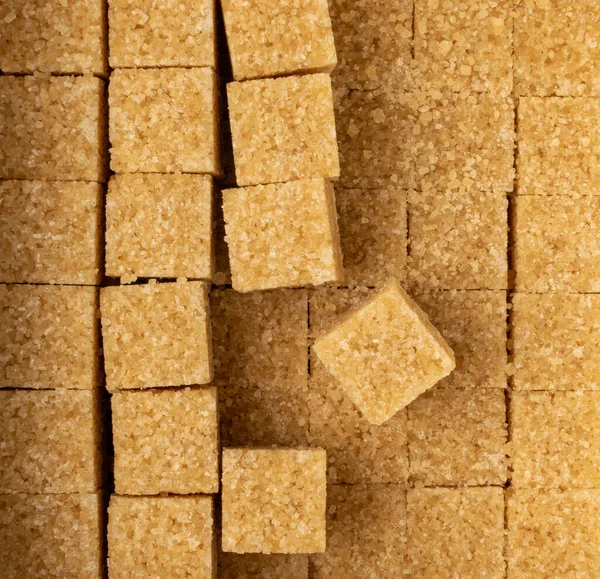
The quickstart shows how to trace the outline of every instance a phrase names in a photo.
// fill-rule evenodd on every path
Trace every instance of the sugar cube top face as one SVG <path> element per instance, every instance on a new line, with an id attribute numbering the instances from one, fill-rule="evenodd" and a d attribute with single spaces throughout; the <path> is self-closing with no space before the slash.
<path id="1" fill-rule="evenodd" d="M 223 208 L 233 288 L 239 292 L 309 285 L 318 285 L 328 281 L 342 281 L 343 270 L 333 186 L 322 179 L 314 179 L 228 190 L 223 191 Z"/>
<path id="2" fill-rule="evenodd" d="M 118 173 L 169 173 L 180 172 L 218 175 L 220 171 L 218 149 L 218 93 L 215 72 L 209 68 L 170 68 L 166 69 L 122 69 L 112 72 L 109 87 L 109 130 L 111 146 L 111 168 Z"/>
<path id="3" fill-rule="evenodd" d="M 212 228 L 212 197 L 213 189 L 211 177 L 202 175 L 174 175 L 139 174 L 135 175 L 114 175 L 109 182 L 106 206 L 106 274 L 113 277 L 129 276 L 157 278 L 177 278 L 212 279 L 214 265 Z"/>
<path id="4" fill-rule="evenodd" d="M 369 299 L 355 311 L 349 313 L 333 328 L 316 342 L 313 349 L 326 368 L 338 381 L 349 397 L 371 423 L 382 424 L 417 397 L 451 372 L 455 366 L 454 355 L 436 329 L 431 325 L 426 316 L 404 291 L 396 280 L 391 280 L 382 290 Z"/>
<path id="5" fill-rule="evenodd" d="M 108 16 L 109 22 L 109 42 L 110 64 L 112 68 L 146 67 L 216 67 L 215 37 L 215 0 L 168 0 L 157 3 L 151 0 L 109 0 Z"/>
<path id="6" fill-rule="evenodd" d="M 98 382 L 99 350 L 99 329 L 96 315 L 98 304 L 97 289 L 89 287 L 10 285 L 0 284 L 0 388 L 19 388 L 94 389 Z"/>
<path id="7" fill-rule="evenodd" d="M 49 77 L 4 75 L 0 79 L 0 179 L 74 180 L 101 181 L 105 178 L 105 136 L 103 106 L 104 84 L 100 79 L 88 76 L 67 76 Z"/>
<path id="8" fill-rule="evenodd" d="M 312 553 L 325 551 L 326 471 L 326 460 L 325 451 L 320 449 L 303 450 L 299 449 L 241 449 L 229 448 L 223 450 L 222 467 L 222 549 L 227 552 L 248 553 Z"/>
<path id="9" fill-rule="evenodd" d="M 134 495 L 150 495 L 167 492 L 177 494 L 214 493 L 218 491 L 218 440 L 217 397 L 216 388 L 190 388 L 179 390 L 156 390 L 115 393 L 112 398 L 113 435 L 115 458 L 114 463 L 115 489 L 119 494 Z"/>
<path id="10" fill-rule="evenodd" d="M 237 81 L 305 72 L 332 71 L 337 61 L 333 35 L 327 0 L 284 0 L 280 2 L 271 2 L 263 0 L 223 0 L 222 5 L 226 33 L 234 77 Z"/>
<path id="11" fill-rule="evenodd" d="M 0 495 L 0 557 L 3 579 L 38 579 L 42 577 L 60 577 L 66 579 L 100 579 L 103 575 L 102 546 L 103 542 L 102 503 L 100 494 L 19 494 L 15 495 Z"/>
<path id="12" fill-rule="evenodd" d="M 207 287 L 203 282 L 178 282 L 128 286 L 109 287 L 101 289 L 101 307 L 103 340 L 107 386 L 109 390 L 200 384 L 209 383 L 212 379 L 212 359 Z"/>
<path id="13" fill-rule="evenodd" d="M 317 177 L 336 178 L 340 175 L 332 91 L 330 78 L 326 73 L 228 84 L 227 90 L 237 184 L 241 186 L 281 182 Z"/>
<path id="14" fill-rule="evenodd" d="M 106 51 L 104 39 L 105 33 L 104 4 L 103 0 L 74 0 L 67 3 L 52 3 L 23 0 L 5 0 L 0 7 L 0 21 L 3 27 L 2 35 L 3 39 L 0 55 L 0 68 L 5 74 L 16 73 L 33 73 L 37 71 L 49 73 L 86 73 L 103 74 L 107 72 Z"/>
<path id="15" fill-rule="evenodd" d="M 59 390 L 33 391 L 0 391 L 0 423 L 4 426 L 0 430 L 0 493 L 53 493 L 94 492 L 100 485 L 101 480 L 99 450 L 99 411 L 95 393 Z"/>

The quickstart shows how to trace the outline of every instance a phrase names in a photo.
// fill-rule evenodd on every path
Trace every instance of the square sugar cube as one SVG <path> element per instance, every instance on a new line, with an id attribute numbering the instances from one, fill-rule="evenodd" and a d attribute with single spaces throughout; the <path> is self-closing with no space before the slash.
<path id="1" fill-rule="evenodd" d="M 342 259 L 333 186 L 322 178 L 278 184 L 223 190 L 223 209 L 233 288 L 239 292 L 309 285 L 317 285 L 330 281 L 341 281 L 343 277 Z"/>
<path id="2" fill-rule="evenodd" d="M 162 493 L 184 494 L 213 493 L 218 492 L 218 457 L 219 445 L 218 436 L 217 393 L 215 388 L 178 389 L 119 392 L 112 396 L 115 489 L 117 493 L 128 495 L 152 495 Z"/>
<path id="3" fill-rule="evenodd" d="M 111 579 L 126 579 L 148 577 L 167 577 L 171 579 L 181 579 L 195 577 L 208 579 L 216 576 L 213 499 L 209 496 L 176 497 L 172 496 L 152 497 L 131 497 L 112 495 L 108 511 L 108 566 Z"/>
<path id="4" fill-rule="evenodd" d="M 219 553 L 218 574 L 219 579 L 305 579 L 309 579 L 308 570 L 308 556 L 304 554 L 295 554 L 291 555 L 281 554 L 248 554 L 226 553 Z"/>
<path id="5" fill-rule="evenodd" d="M 231 83 L 227 85 L 228 101 L 237 185 L 241 186 L 283 182 L 317 177 L 337 178 L 340 171 L 330 75 L 324 74 L 309 75 Z"/>
<path id="6" fill-rule="evenodd" d="M 330 72 L 335 67 L 337 60 L 327 0 L 283 0 L 272 2 L 261 0 L 223 0 L 222 6 L 226 35 L 234 77 L 236 81 L 311 72 Z"/>
<path id="7" fill-rule="evenodd" d="M 168 386 L 177 386 L 210 383 L 213 377 L 208 292 L 206 284 L 202 282 L 178 282 L 127 286 L 117 286 L 101 288 L 101 301 L 102 328 L 107 388 L 111 390 Z"/>
<path id="8" fill-rule="evenodd" d="M 99 326 L 97 318 L 98 289 L 90 287 L 27 285 L 0 285 L 0 388 L 82 389 L 89 390 L 97 387 L 100 361 L 99 340 Z"/>
<path id="9" fill-rule="evenodd" d="M 26 391 L 22 390 L 0 391 L 0 493 L 80 493 L 93 492 L 101 486 L 100 453 L 100 420 L 97 393 L 65 390 Z"/>
<path id="10" fill-rule="evenodd" d="M 454 355 L 437 330 L 431 325 L 426 316 L 405 292 L 397 281 L 391 279 L 385 287 L 366 301 L 357 309 L 348 313 L 328 332 L 316 341 L 313 350 L 329 372 L 335 377 L 350 398 L 371 424 L 380 425 L 452 371 L 455 366 Z"/>
<path id="11" fill-rule="evenodd" d="M 325 548 L 326 484 L 326 460 L 325 451 L 320 449 L 247 449 L 225 448 L 222 454 L 222 549 L 227 552 L 246 553 L 306 553 L 323 552 Z"/>
<path id="12" fill-rule="evenodd" d="M 103 537 L 102 496 L 97 494 L 28 494 L 0 495 L 0 557 L 3 579 L 38 579 L 42 577 L 59 577 L 65 579 L 101 579 L 103 575 Z"/>
<path id="13" fill-rule="evenodd" d="M 204 173 L 216 176 L 220 174 L 218 127 L 218 94 L 216 74 L 211 68 L 166 68 L 162 69 L 120 69 L 112 72 L 109 87 L 109 130 L 111 146 L 111 168 L 118 173 Z"/>
<path id="14" fill-rule="evenodd" d="M 212 207 L 213 189 L 212 178 L 205 175 L 122 174 L 113 176 L 109 181 L 106 205 L 106 270 L 108 276 L 117 277 L 121 276 L 209 279 L 213 276 L 214 262 Z"/>

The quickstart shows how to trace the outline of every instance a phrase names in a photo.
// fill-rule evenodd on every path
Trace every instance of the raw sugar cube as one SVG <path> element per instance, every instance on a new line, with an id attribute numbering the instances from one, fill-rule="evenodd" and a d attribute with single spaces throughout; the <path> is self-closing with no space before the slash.
<path id="1" fill-rule="evenodd" d="M 233 288 L 239 292 L 308 285 L 318 285 L 328 281 L 341 281 L 343 277 L 342 259 L 333 186 L 322 178 L 285 183 L 225 190 L 223 194 L 223 209 Z"/>
<path id="2" fill-rule="evenodd" d="M 176 497 L 172 496 L 150 497 L 133 497 L 112 495 L 108 511 L 108 566 L 111 579 L 141 579 L 145 577 L 168 577 L 172 579 L 195 577 L 208 579 L 216 576 L 215 561 L 215 545 L 213 523 L 213 499 L 209 496 Z"/>
<path id="3" fill-rule="evenodd" d="M 104 83 L 100 79 L 89 76 L 7 76 L 0 76 L 0 179 L 9 179 L 74 180 L 103 181 L 105 177 Z"/>
<path id="4" fill-rule="evenodd" d="M 109 182 L 106 207 L 106 274 L 115 278 L 121 276 L 211 279 L 214 269 L 212 221 L 212 178 L 204 175 L 180 175 L 137 174 L 133 175 L 114 175 Z"/>
<path id="5" fill-rule="evenodd" d="M 99 364 L 99 330 L 97 317 L 98 289 L 90 287 L 26 285 L 0 285 L 0 388 L 91 389 L 97 387 Z"/>
<path id="6" fill-rule="evenodd" d="M 600 390 L 600 295 L 579 295 L 559 293 L 551 294 L 531 294 L 515 293 L 512 303 L 512 343 L 514 374 L 514 388 L 518 390 Z"/>
<path id="7" fill-rule="evenodd" d="M 417 397 L 451 372 L 455 366 L 454 355 L 437 330 L 431 325 L 426 316 L 405 292 L 397 281 L 391 279 L 384 288 L 365 302 L 356 310 L 348 313 L 326 334 L 315 342 L 313 350 L 329 372 L 335 377 L 348 396 L 371 423 L 377 425 L 382 424 Z"/>
<path id="8" fill-rule="evenodd" d="M 2 578 L 7 579 L 38 579 L 42 577 L 60 577 L 66 579 L 100 579 L 103 575 L 103 555 L 102 550 L 103 538 L 102 503 L 100 494 L 26 494 L 0 495 L 0 560 L 2 564 Z"/>
<path id="9" fill-rule="evenodd" d="M 208 287 L 202 282 L 177 282 L 128 286 L 106 287 L 101 290 L 101 306 L 103 341 L 107 386 L 108 390 L 129 389 L 164 386 L 175 386 L 210 383 L 213 377 L 209 311 L 208 306 Z"/>
<path id="10" fill-rule="evenodd" d="M 215 0 L 170 0 L 158 2 L 151 0 L 109 0 L 108 5 L 110 64 L 112 68 L 147 67 L 216 67 L 215 34 Z"/>
<path id="11" fill-rule="evenodd" d="M 513 487 L 576 488 L 598 487 L 600 483 L 600 433 L 598 429 L 600 418 L 600 392 L 514 392 L 510 408 L 510 416 L 512 467 L 512 483 Z"/>
<path id="12" fill-rule="evenodd" d="M 422 488 L 407 491 L 408 570 L 411 576 L 433 579 L 453 577 L 464 579 L 501 579 L 505 577 L 504 546 L 504 502 L 503 489 L 496 487 L 475 488 Z"/>
<path id="13" fill-rule="evenodd" d="M 567 291 L 572 292 L 600 292 L 600 197 L 591 196 L 574 198 L 570 196 L 559 195 L 557 196 L 518 196 L 515 201 L 514 216 L 515 245 L 514 252 L 516 275 L 516 287 L 518 291 L 529 292 Z"/>
<path id="14" fill-rule="evenodd" d="M 87 392 L 60 390 L 30 391 L 13 390 L 0 392 L 0 422 L 3 426 L 0 430 L 0 493 L 77 493 L 94 492 L 101 484 L 99 445 L 100 432 L 98 403 L 95 392 Z"/>
<path id="15" fill-rule="evenodd" d="M 223 0 L 222 7 L 227 40 L 235 81 L 318 71 L 329 72 L 334 68 L 337 60 L 327 0 L 285 0 L 278 2 L 266 2 L 262 0 Z"/>
<path id="16" fill-rule="evenodd" d="M 0 182 L 0 282 L 13 282 L 79 284 L 98 284 L 101 280 L 101 225 L 103 198 L 101 185 L 97 183 L 26 181 Z"/>
<path id="17" fill-rule="evenodd" d="M 253 554 L 219 553 L 219 567 L 218 575 L 220 579 L 282 579 L 308 579 L 308 556 L 304 554 L 287 555 L 283 554 Z"/>
<path id="18" fill-rule="evenodd" d="M 507 504 L 508 540 L 507 558 L 509 579 L 534 579 L 562 577 L 594 577 L 600 567 L 600 550 L 598 538 L 600 534 L 600 490 L 509 489 Z"/>
<path id="19" fill-rule="evenodd" d="M 320 449 L 247 449 L 225 448 L 222 454 L 222 549 L 227 552 L 246 553 L 306 553 L 323 552 L 325 548 L 326 472 L 326 460 L 325 451 Z"/>
<path id="20" fill-rule="evenodd" d="M 220 174 L 218 132 L 218 95 L 216 74 L 211 68 L 167 68 L 163 69 L 120 69 L 112 72 L 109 88 L 109 131 L 111 146 L 111 168 L 118 173 L 204 173 L 214 175 Z"/>
<path id="21" fill-rule="evenodd" d="M 178 494 L 215 493 L 218 489 L 218 437 L 217 394 L 215 388 L 176 389 L 121 392 L 113 394 L 112 401 L 115 488 L 117 493 L 129 495 L 150 495 L 168 492 Z"/>
<path id="22" fill-rule="evenodd" d="M 309 75 L 231 83 L 227 85 L 228 102 L 237 184 L 241 186 L 290 181 L 316 177 L 335 178 L 339 176 L 339 163 L 331 83 L 329 75 L 325 74 Z"/>

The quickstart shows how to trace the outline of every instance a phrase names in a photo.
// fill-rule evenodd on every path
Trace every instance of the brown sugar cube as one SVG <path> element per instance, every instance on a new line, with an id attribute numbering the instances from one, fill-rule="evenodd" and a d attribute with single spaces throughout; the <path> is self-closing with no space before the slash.
<path id="1" fill-rule="evenodd" d="M 463 579 L 501 579 L 505 577 L 505 563 L 503 557 L 504 543 L 504 497 L 502 488 L 483 487 L 479 488 L 422 488 L 407 491 L 408 568 L 411 576 L 432 579 L 455 577 Z"/>
<path id="2" fill-rule="evenodd" d="M 518 95 L 559 96 L 598 95 L 600 91 L 600 45 L 597 41 L 597 32 L 600 27 L 600 5 L 594 0 L 586 0 L 575 2 L 571 0 L 548 0 L 532 2 L 522 0 L 516 3 L 515 34 L 515 88 Z"/>
<path id="3" fill-rule="evenodd" d="M 325 451 L 320 449 L 245 449 L 225 448 L 222 454 L 222 548 L 225 552 L 248 553 L 309 553 L 325 551 L 326 481 L 326 460 Z"/>
<path id="4" fill-rule="evenodd" d="M 74 0 L 68 3 L 51 3 L 23 0 L 5 0 L 0 7 L 0 22 L 2 22 L 2 46 L 0 50 L 0 68 L 5 74 L 42 72 L 62 74 L 67 73 L 86 73 L 103 74 L 107 72 L 106 51 L 104 39 L 106 32 L 104 16 L 104 2 L 100 0 Z"/>
<path id="5" fill-rule="evenodd" d="M 331 17 L 335 42 L 338 54 L 338 64 L 333 74 L 333 83 L 337 88 L 344 89 L 372 90 L 387 87 L 398 88 L 402 87 L 411 57 L 413 7 L 411 0 L 393 0 L 383 3 L 376 0 L 331 0 L 330 5 Z"/>
<path id="6" fill-rule="evenodd" d="M 384 288 L 366 301 L 357 309 L 348 313 L 326 334 L 318 339 L 313 347 L 314 352 L 370 423 L 377 425 L 382 424 L 422 393 L 430 388 L 455 368 L 454 355 L 437 330 L 431 325 L 426 316 L 405 292 L 397 281 L 392 279 Z"/>
<path id="7" fill-rule="evenodd" d="M 97 494 L 18 494 L 14 495 L 0 495 L 0 557 L 3 579 L 38 579 L 42 577 L 60 577 L 66 579 L 100 579 L 103 575 L 101 495 Z"/>
<path id="8" fill-rule="evenodd" d="M 518 109 L 519 122 L 518 127 L 518 140 L 519 154 L 517 158 L 518 179 L 517 184 L 519 194 L 553 195 L 558 194 L 571 195 L 596 194 L 600 193 L 600 170 L 598 166 L 598 151 L 600 147 L 600 100 L 588 98 L 533 98 L 520 98 Z"/>
<path id="9" fill-rule="evenodd" d="M 103 345 L 107 386 L 108 390 L 130 389 L 165 386 L 175 386 L 210 383 L 213 377 L 208 292 L 206 284 L 202 282 L 178 282 L 129 286 L 106 287 L 101 289 L 101 302 Z"/>
<path id="10" fill-rule="evenodd" d="M 307 285 L 311 284 L 318 285 L 328 281 L 341 281 L 344 277 L 333 186 L 321 178 L 223 191 L 223 209 L 233 288 L 240 292 Z"/>
<path id="11" fill-rule="evenodd" d="M 512 89 L 512 65 L 513 59 L 512 36 L 513 23 L 512 14 L 513 0 L 474 2 L 468 0 L 416 0 L 415 5 L 415 58 L 419 85 L 451 92 L 471 91 L 509 94 Z"/>
<path id="12" fill-rule="evenodd" d="M 508 579 L 534 579 L 564 577 L 594 577 L 600 567 L 600 490 L 508 489 L 507 494 L 508 547 L 507 551 Z"/>
<path id="13" fill-rule="evenodd" d="M 137 174 L 133 175 L 114 175 L 109 182 L 106 207 L 106 265 L 107 275 L 115 277 L 123 276 L 209 279 L 213 277 L 214 257 L 212 230 L 212 178 L 204 175 L 177 175 Z"/>
<path id="14" fill-rule="evenodd" d="M 14 390 L 0 392 L 0 483 L 0 493 L 59 493 L 92 492 L 99 488 L 101 481 L 99 449 L 99 411 L 96 393 L 60 390 L 33 391 Z"/>
<path id="15" fill-rule="evenodd" d="M 406 498 L 404 488 L 400 485 L 368 484 L 334 485 L 328 487 L 327 548 L 324 554 L 310 555 L 311 575 L 314 579 L 329 579 L 347 577 L 402 577 L 406 569 Z"/>
<path id="16" fill-rule="evenodd" d="M 458 93 L 424 92 L 413 95 L 412 104 L 416 119 L 411 154 L 416 163 L 414 184 L 418 189 L 435 188 L 463 192 L 472 189 L 512 192 L 514 177 L 514 149 L 515 139 L 513 98 L 500 92 L 477 94 L 466 91 Z"/>
<path id="17" fill-rule="evenodd" d="M 7 285 L 0 284 L 0 388 L 39 388 L 92 389 L 97 386 L 99 361 L 99 330 L 96 316 L 98 296 L 96 288 L 59 286 Z"/>
<path id="18" fill-rule="evenodd" d="M 223 0 L 222 7 L 228 46 L 235 80 L 243 80 L 310 72 L 330 72 L 335 67 L 337 60 L 327 0 L 285 0 L 278 2 L 267 2 L 260 0 Z"/>
<path id="19" fill-rule="evenodd" d="M 218 132 L 218 92 L 215 72 L 209 68 L 169 68 L 165 69 L 123 69 L 112 72 L 109 88 L 109 130 L 111 146 L 111 167 L 115 172 L 132 173 L 175 173 L 182 172 L 220 175 Z"/>
<path id="20" fill-rule="evenodd" d="M 316 177 L 337 178 L 340 173 L 331 83 L 329 74 L 314 74 L 227 84 L 227 90 L 237 185 L 243 186 L 290 181 Z"/>
<path id="21" fill-rule="evenodd" d="M 463 291 L 451 290 L 449 291 L 428 291 L 414 294 L 413 298 L 425 312 L 434 326 L 438 329 L 453 351 L 456 359 L 456 369 L 439 385 L 455 388 L 507 388 L 507 341 L 506 337 L 507 315 L 507 297 L 505 291 Z"/>
<path id="22" fill-rule="evenodd" d="M 409 285 L 420 290 L 499 290 L 508 288 L 507 229 L 508 201 L 506 195 L 500 192 L 471 190 L 463 193 L 450 190 L 428 190 L 420 193 L 414 192 L 409 196 Z"/>
<path id="23" fill-rule="evenodd" d="M 428 486 L 451 486 L 504 485 L 507 480 L 507 465 L 506 452 L 507 434 L 505 392 L 501 389 L 474 389 L 463 390 L 443 388 L 435 388 L 413 402 L 408 408 L 409 438 L 408 442 L 411 479 L 417 484 Z"/>
<path id="24" fill-rule="evenodd" d="M 111 579 L 140 579 L 150 577 L 168 577 L 172 579 L 185 579 L 195 577 L 208 579 L 216 576 L 215 561 L 215 545 L 213 525 L 213 498 L 208 496 L 175 497 L 171 496 L 153 497 L 129 497 L 112 495 L 108 511 L 108 566 Z"/>
<path id="25" fill-rule="evenodd" d="M 405 190 L 390 187 L 383 189 L 348 189 L 336 188 L 336 196 L 342 252 L 344 259 L 345 280 L 349 285 L 379 286 L 392 276 L 402 281 L 406 276 L 407 260 L 407 213 L 406 202 L 407 194 Z"/>
<path id="26" fill-rule="evenodd" d="M 600 418 L 600 392 L 514 392 L 510 408 L 510 418 L 512 465 L 512 485 L 516 487 L 575 488 L 599 487 L 600 482 L 600 433 L 598 429 Z"/>
<path id="27" fill-rule="evenodd" d="M 0 183 L 0 282 L 15 282 L 75 284 L 98 284 L 101 279 L 101 224 L 103 199 L 101 185 L 97 183 L 76 182 L 5 181 Z"/>
<path id="28" fill-rule="evenodd" d="M 600 390 L 600 295 L 542 294 L 526 294 L 518 293 L 513 296 L 512 307 L 513 378 L 515 390 Z"/>
<path id="29" fill-rule="evenodd" d="M 390 186 L 405 188 L 409 187 L 412 160 L 410 149 L 414 124 L 414 118 L 408 95 L 379 89 L 375 91 L 352 91 L 346 94 L 336 94 L 335 110 L 338 133 L 341 171 L 339 185 L 345 188 L 385 188 Z"/>
<path id="30" fill-rule="evenodd" d="M 219 567 L 218 578 L 223 579 L 282 579 L 308 579 L 308 556 L 304 554 L 287 555 L 283 554 L 253 554 L 219 553 Z"/>
<path id="31" fill-rule="evenodd" d="M 148 67 L 216 67 L 215 34 L 215 0 L 171 0 L 157 3 L 152 0 L 109 0 L 108 6 L 110 66 L 114 68 Z"/>
<path id="32" fill-rule="evenodd" d="M 103 181 L 105 174 L 104 83 L 100 79 L 89 76 L 57 76 L 53 77 L 25 76 L 0 76 L 0 179 L 9 179 L 76 180 Z"/>
<path id="33" fill-rule="evenodd" d="M 516 287 L 518 291 L 528 292 L 568 291 L 573 292 L 600 292 L 600 238 L 598 234 L 598 225 L 600 221 L 600 197 L 574 197 L 559 195 L 561 196 L 520 196 L 516 198 L 514 218 L 515 242 L 514 251 L 516 275 Z"/>

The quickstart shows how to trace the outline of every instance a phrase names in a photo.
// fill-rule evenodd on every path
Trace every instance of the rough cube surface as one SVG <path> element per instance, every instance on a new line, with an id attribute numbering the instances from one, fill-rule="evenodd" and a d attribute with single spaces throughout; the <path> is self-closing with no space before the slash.
<path id="1" fill-rule="evenodd" d="M 329 75 L 325 74 L 309 75 L 251 81 L 242 83 L 231 83 L 227 86 L 228 102 L 237 182 L 239 186 L 283 182 L 314 177 L 335 178 L 339 176 L 339 163 L 331 83 Z"/>
<path id="2" fill-rule="evenodd" d="M 270 77 L 302 72 L 332 71 L 337 60 L 327 0 L 286 0 L 279 2 L 266 2 L 262 0 L 223 0 L 222 5 L 228 47 L 235 80 Z"/>
<path id="3" fill-rule="evenodd" d="M 151 0 L 109 0 L 109 34 L 110 64 L 112 68 L 127 67 L 216 67 L 215 39 L 215 0 L 163 0 L 158 3 Z"/>
<path id="4" fill-rule="evenodd" d="M 110 577 L 114 579 L 142 579 L 150 576 L 180 579 L 195 577 L 208 579 L 215 576 L 215 543 L 213 535 L 213 498 L 208 496 L 172 497 L 127 497 L 112 495 L 108 513 L 108 564 Z"/>
<path id="5" fill-rule="evenodd" d="M 308 579 L 308 556 L 301 554 L 292 555 L 278 554 L 253 554 L 219 553 L 219 570 L 218 575 L 220 579 L 282 579 Z"/>
<path id="6" fill-rule="evenodd" d="M 153 175 L 115 175 L 109 182 L 106 207 L 106 265 L 107 275 L 115 277 L 124 276 L 211 279 L 214 267 L 212 232 L 212 180 L 209 176 L 197 175 Z"/>
<path id="7" fill-rule="evenodd" d="M 60 577 L 66 579 L 100 579 L 103 575 L 101 498 L 99 494 L 20 494 L 16 495 L 0 495 L 0 560 L 2 564 L 2 578 L 7 579 L 38 579 L 42 577 Z"/>
<path id="8" fill-rule="evenodd" d="M 211 68 L 169 68 L 165 69 L 120 69 L 112 73 L 109 88 L 109 130 L 111 146 L 111 167 L 115 172 L 134 173 L 172 173 L 177 172 L 219 174 L 218 103 L 216 74 Z"/>
<path id="9" fill-rule="evenodd" d="M 13 282 L 79 284 L 98 284 L 101 279 L 101 245 L 102 189 L 99 183 L 24 181 L 5 181 L 0 184 L 0 282 Z"/>
<path id="10" fill-rule="evenodd" d="M 72 391 L 15 391 L 0 391 L 0 422 L 3 426 L 0 430 L 0 493 L 45 493 L 93 492 L 100 486 L 101 480 L 99 450 L 99 410 L 95 393 Z"/>
<path id="11" fill-rule="evenodd" d="M 312 284 L 317 285 L 329 281 L 341 281 L 344 277 L 333 186 L 322 179 L 315 179 L 229 190 L 223 191 L 223 208 L 233 288 L 241 292 Z"/>
<path id="12" fill-rule="evenodd" d="M 416 489 L 407 491 L 408 567 L 413 576 L 431 579 L 454 577 L 465 579 L 501 579 L 505 577 L 505 563 L 503 558 L 504 542 L 504 500 L 502 488 L 485 487 L 481 488 L 458 488 Z"/>
<path id="13" fill-rule="evenodd" d="M 129 495 L 150 495 L 168 492 L 178 494 L 214 493 L 218 491 L 218 436 L 217 393 L 215 388 L 190 388 L 179 390 L 156 390 L 114 393 L 112 399 L 113 436 L 115 457 L 114 462 L 115 488 L 117 493 Z"/>
<path id="14" fill-rule="evenodd" d="M 101 181 L 105 178 L 105 152 L 106 148 L 103 105 L 104 97 L 104 83 L 100 79 L 88 76 L 60 76 L 56 77 L 36 76 L 0 76 L 0 179 L 74 180 Z"/>
<path id="15" fill-rule="evenodd" d="M 23 285 L 0 285 L 0 387 L 90 389 L 97 387 L 99 360 L 99 329 L 96 315 L 98 302 L 97 289 L 80 287 L 58 287 Z"/>
<path id="16" fill-rule="evenodd" d="M 317 340 L 313 348 L 316 354 L 331 374 L 335 377 L 351 399 L 370 422 L 377 425 L 383 423 L 452 371 L 455 366 L 453 353 L 435 328 L 431 325 L 426 316 L 403 290 L 397 281 L 391 280 L 383 289 L 341 320 L 324 336 Z"/>
<path id="17" fill-rule="evenodd" d="M 280 449 L 230 449 L 223 450 L 222 469 L 222 549 L 227 552 L 282 553 L 306 553 L 323 552 L 325 548 L 326 472 L 326 458 L 324 450 Z"/>
<path id="18" fill-rule="evenodd" d="M 103 343 L 107 384 L 109 390 L 166 386 L 174 386 L 209 383 L 212 379 L 212 359 L 207 287 L 203 282 L 179 282 L 102 288 L 101 303 Z"/>

